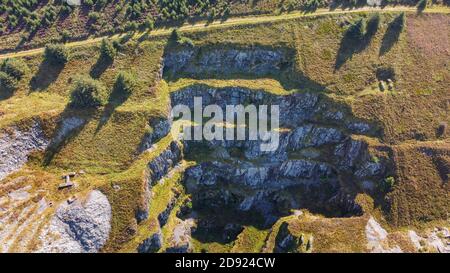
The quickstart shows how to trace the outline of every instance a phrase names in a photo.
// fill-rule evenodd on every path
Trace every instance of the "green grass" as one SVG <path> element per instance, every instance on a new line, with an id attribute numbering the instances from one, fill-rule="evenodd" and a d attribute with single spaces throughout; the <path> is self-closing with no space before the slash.
<path id="1" fill-rule="evenodd" d="M 251 226 L 246 226 L 234 243 L 233 247 L 230 252 L 241 253 L 260 253 L 264 247 L 266 239 L 269 233 L 269 230 L 259 230 L 258 228 Z"/>
<path id="2" fill-rule="evenodd" d="M 137 233 L 138 227 L 135 216 L 138 209 L 144 209 L 147 205 L 145 195 L 147 171 L 147 164 L 156 157 L 169 146 L 172 140 L 170 135 L 158 141 L 155 149 L 144 152 L 126 171 L 116 174 L 110 175 L 108 180 L 111 181 L 100 188 L 107 195 L 112 207 L 113 217 L 111 234 L 108 242 L 103 251 L 107 252 L 112 251 L 117 251 Z M 124 251 L 132 251 L 133 243 L 129 243 L 132 245 L 127 246 Z M 120 186 L 120 190 L 116 191 L 113 187 L 115 185 Z M 148 219 L 154 220 L 153 217 Z M 163 190 L 169 190 L 170 188 Z"/>
<path id="3" fill-rule="evenodd" d="M 171 173 L 171 177 L 165 178 L 163 183 L 156 184 L 152 189 L 152 196 L 148 205 L 150 207 L 148 219 L 139 224 L 136 235 L 120 249 L 120 252 L 136 252 L 137 247 L 146 239 L 159 230 L 158 215 L 164 211 L 170 201 L 174 196 L 174 189 L 178 189 L 178 191 L 182 192 L 180 181 L 181 182 L 184 170 L 190 165 L 188 162 L 182 162 L 179 169 L 176 171 Z"/>
<path id="4" fill-rule="evenodd" d="M 273 94 L 278 95 L 287 95 L 297 91 L 298 90 L 285 90 L 278 80 L 270 79 L 228 79 L 230 80 L 213 79 L 199 80 L 182 78 L 177 80 L 174 82 L 169 82 L 169 92 L 174 92 L 185 88 L 193 85 L 214 87 L 215 88 L 238 87 L 244 88 L 256 91 L 262 91 Z"/>
<path id="5" fill-rule="evenodd" d="M 350 107 L 356 116 L 374 121 L 383 129 L 381 140 L 388 144 L 415 140 L 415 134 L 423 134 L 426 140 L 434 140 L 438 122 L 449 120 L 446 102 L 449 70 L 440 63 L 447 57 L 438 52 L 431 57 L 423 52 L 423 41 L 414 39 L 415 29 L 403 32 L 388 53 L 380 55 L 380 48 L 389 23 L 398 13 L 383 12 L 381 28 L 365 48 L 353 54 L 338 70 L 334 67 L 345 28 L 342 23 L 369 16 L 368 11 L 346 15 L 327 15 L 264 23 L 191 31 L 184 33 L 199 47 L 207 48 L 253 47 L 282 48 L 290 53 L 295 66 L 288 73 L 271 78 L 256 79 L 249 77 L 221 77 L 199 80 L 182 78 L 170 83 L 159 79 L 160 62 L 165 50 L 169 50 L 166 36 L 150 36 L 146 39 L 132 38 L 120 51 L 111 65 L 105 68 L 97 78 L 109 88 L 109 104 L 97 110 L 78 112 L 67 108 L 72 79 L 77 74 L 89 75 L 100 54 L 99 44 L 94 44 L 71 48 L 71 58 L 61 71 L 42 64 L 43 58 L 40 54 L 24 58 L 30 68 L 12 97 L 0 99 L 0 128 L 29 123 L 31 118 L 40 118 L 47 121 L 49 134 L 53 133 L 57 117 L 69 114 L 86 117 L 88 121 L 85 126 L 71 136 L 57 151 L 48 165 L 42 166 L 42 154 L 34 154 L 26 170 L 38 177 L 47 177 L 51 183 L 37 187 L 50 188 L 51 200 L 62 201 L 72 193 L 57 193 L 53 188 L 62 172 L 84 169 L 88 173 L 77 193 L 81 195 L 94 188 L 99 188 L 109 197 L 113 210 L 111 238 L 103 251 L 134 251 L 139 242 L 155 230 L 154 218 L 163 208 L 172 188 L 179 186 L 176 176 L 164 186 L 155 186 L 156 201 L 150 213 L 150 220 L 138 226 L 134 217 L 137 209 L 147 205 L 143 199 L 146 164 L 171 143 L 169 137 L 159 141 L 156 150 L 139 155 L 137 149 L 151 119 L 167 115 L 170 93 L 192 85 L 211 86 L 217 88 L 236 86 L 278 95 L 285 95 L 302 90 L 316 90 L 321 87 L 328 97 Z M 345 240 L 353 240 L 346 230 L 336 235 L 326 234 L 329 226 L 352 230 L 352 224 L 361 224 L 356 218 L 348 222 L 338 220 L 334 223 L 320 220 L 298 224 L 299 229 L 313 233 L 315 227 L 323 238 L 317 245 L 319 252 L 328 250 L 322 240 L 332 246 L 331 250 L 362 250 L 360 241 L 344 249 L 343 241 L 331 242 L 338 235 Z M 195 251 L 257 251 L 262 248 L 267 231 L 247 226 L 236 242 L 224 245 L 216 243 L 205 244 L 193 238 Z M 405 208 L 424 197 L 429 201 L 442 195 L 442 191 L 425 192 L 421 195 L 408 188 L 395 190 L 393 195 L 396 206 L 392 211 L 392 217 L 400 224 L 409 223 L 404 213 L 405 209 L 413 219 L 428 213 L 428 207 Z M 123 70 L 137 78 L 137 88 L 126 100 L 110 94 L 116 77 Z M 395 92 L 377 92 L 376 68 L 386 65 L 393 67 L 396 73 Z M 430 161 L 426 161 L 424 171 L 417 175 L 417 181 L 438 180 Z M 439 197 L 439 206 L 429 215 L 439 218 L 446 203 Z M 173 214 L 163 232 L 169 236 L 176 220 Z M 408 14 L 407 22 L 420 24 L 414 14 Z M 423 20 L 432 20 L 436 15 L 425 14 Z M 276 224 L 269 237 L 269 245 L 276 230 Z M 119 191 L 113 189 L 114 184 L 121 186 Z M 448 15 L 438 15 L 446 22 Z M 32 77 L 37 77 L 38 81 L 33 84 Z M 408 167 L 412 163 L 402 162 Z"/>

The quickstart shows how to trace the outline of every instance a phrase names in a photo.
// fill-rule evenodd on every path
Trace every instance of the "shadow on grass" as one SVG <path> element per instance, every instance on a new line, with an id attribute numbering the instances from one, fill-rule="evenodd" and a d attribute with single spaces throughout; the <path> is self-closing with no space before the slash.
<path id="1" fill-rule="evenodd" d="M 52 162 L 55 156 L 69 143 L 78 136 L 83 129 L 96 114 L 96 109 L 76 109 L 72 107 L 69 103 L 60 116 L 56 129 L 54 133 L 51 138 L 51 143 L 45 151 L 43 161 L 43 166 L 49 166 Z"/>
<path id="2" fill-rule="evenodd" d="M 109 58 L 101 56 L 97 59 L 97 61 L 92 67 L 90 71 L 90 76 L 95 79 L 97 79 L 113 64 L 113 60 Z"/>
<path id="3" fill-rule="evenodd" d="M 343 38 L 342 38 L 335 62 L 335 71 L 340 69 L 343 65 L 355 55 L 365 50 L 369 45 L 373 37 L 375 36 L 376 32 L 367 32 L 363 37 L 359 39 L 354 37 L 351 32 L 351 26 L 345 33 Z"/>
<path id="4" fill-rule="evenodd" d="M 260 79 L 269 78 L 277 80 L 286 90 L 299 89 L 311 91 L 315 91 L 328 92 L 329 90 L 324 86 L 310 78 L 295 66 L 295 50 L 287 47 L 277 47 L 277 48 L 261 45 L 255 45 L 251 47 L 245 47 L 231 43 L 223 45 L 222 43 L 220 47 L 215 46 L 195 47 L 180 46 L 173 42 L 169 42 L 164 50 L 164 60 L 171 59 L 170 55 L 179 53 L 184 49 L 194 52 L 184 64 L 168 62 L 164 62 L 163 78 L 169 81 L 175 81 L 181 78 L 190 78 L 199 80 L 210 79 L 232 80 L 233 79 Z M 241 50 L 249 52 L 256 50 L 267 50 L 269 56 L 274 51 L 279 52 L 283 55 L 278 62 L 271 64 L 265 64 L 265 59 L 255 60 L 253 64 L 249 63 L 248 66 L 238 64 L 239 59 L 233 58 L 222 67 L 217 68 L 205 66 L 199 67 L 195 67 L 209 60 L 202 60 L 208 53 L 217 50 L 222 50 L 224 47 L 232 51 L 236 51 Z M 266 65 L 271 66 L 273 68 L 266 71 L 259 71 L 257 67 Z"/>
<path id="5" fill-rule="evenodd" d="M 14 95 L 15 89 L 8 88 L 2 87 L 0 85 L 0 101 L 9 99 L 10 98 Z"/>
<path id="6" fill-rule="evenodd" d="M 101 116 L 101 118 L 96 129 L 96 133 L 98 133 L 109 120 L 114 112 L 116 108 L 123 104 L 128 98 L 130 94 L 125 94 L 118 89 L 115 85 L 109 98 L 108 103 L 105 107 Z"/>
<path id="7" fill-rule="evenodd" d="M 40 65 L 38 71 L 35 76 L 34 75 L 30 81 L 30 90 L 33 91 L 38 91 L 47 89 L 51 84 L 55 82 L 64 68 L 64 64 L 54 64 L 44 60 Z"/>
<path id="8" fill-rule="evenodd" d="M 401 17 L 399 16 L 393 20 L 389 25 L 383 37 L 379 53 L 379 57 L 385 54 L 391 50 L 393 46 L 397 43 L 400 37 L 401 32 L 402 32 L 401 22 Z"/>

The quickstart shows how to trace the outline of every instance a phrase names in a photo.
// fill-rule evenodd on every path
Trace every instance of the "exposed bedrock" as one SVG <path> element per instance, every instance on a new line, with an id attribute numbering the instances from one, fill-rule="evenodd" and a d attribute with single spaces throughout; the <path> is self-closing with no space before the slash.
<path id="1" fill-rule="evenodd" d="M 148 165 L 149 173 L 148 178 L 148 182 L 150 186 L 155 184 L 159 180 L 165 176 L 174 166 L 178 164 L 181 159 L 182 155 L 182 148 L 179 142 L 173 141 L 164 151 L 151 161 L 150 161 Z"/>
<path id="2" fill-rule="evenodd" d="M 194 208 L 209 209 L 218 212 L 226 208 L 241 212 L 259 212 L 263 217 L 266 224 L 271 224 L 281 216 L 288 214 L 290 209 L 307 208 L 313 211 L 335 216 L 345 216 L 358 214 L 362 212 L 353 200 L 355 192 L 374 189 L 379 182 L 385 178 L 387 170 L 384 161 L 373 162 L 368 149 L 368 144 L 354 135 L 378 136 L 377 127 L 354 117 L 349 110 L 324 95 L 308 92 L 285 95 L 275 95 L 264 92 L 235 87 L 217 88 L 201 85 L 192 85 L 171 94 L 172 106 L 183 104 L 193 108 L 193 97 L 201 97 L 204 105 L 216 104 L 224 109 L 226 105 L 280 105 L 280 135 L 278 148 L 271 152 L 261 150 L 261 141 L 214 140 L 210 141 L 184 141 L 184 151 L 187 157 L 193 156 L 199 163 L 185 171 L 185 184 L 187 191 L 193 195 Z"/>
<path id="3" fill-rule="evenodd" d="M 215 88 L 210 86 L 198 84 L 195 84 L 179 90 L 171 94 L 171 100 L 172 106 L 179 105 L 185 105 L 191 108 L 194 106 L 194 97 L 201 97 L 204 106 L 214 104 L 219 105 L 223 110 L 228 105 L 247 105 L 252 104 L 257 106 L 262 105 L 278 105 L 280 112 L 280 128 L 290 128 L 294 129 L 306 124 L 322 124 L 332 126 L 357 134 L 376 135 L 379 129 L 375 126 L 371 126 L 366 122 L 353 117 L 348 106 L 337 103 L 323 94 L 312 92 L 295 93 L 287 95 L 277 95 L 257 90 L 253 90 L 241 87 L 233 87 Z M 316 137 L 310 140 L 315 141 Z"/>
<path id="4" fill-rule="evenodd" d="M 156 118 L 152 119 L 149 121 L 149 125 L 151 129 L 151 131 L 146 133 L 143 138 L 139 146 L 138 150 L 139 154 L 149 149 L 158 141 L 169 133 L 170 129 L 171 126 L 167 117 L 161 118 Z"/>
<path id="5" fill-rule="evenodd" d="M 232 74 L 261 76 L 266 75 L 275 75 L 286 69 L 292 65 L 292 59 L 288 58 L 290 49 L 282 48 L 271 49 L 259 47 L 257 48 L 226 48 L 220 47 L 216 48 L 188 48 L 170 52 L 165 55 L 163 72 L 165 77 L 173 77 L 182 75 L 207 77 L 205 76 Z"/>
<path id="6" fill-rule="evenodd" d="M 23 126 L 13 126 L 0 131 L 0 180 L 12 173 L 19 170 L 28 160 L 30 154 L 35 151 L 43 151 L 51 147 L 59 145 L 75 129 L 84 124 L 85 120 L 75 117 L 70 117 L 66 118 L 63 118 L 53 136 L 49 136 L 45 131 L 41 120 L 31 120 L 29 125 Z"/>
<path id="7" fill-rule="evenodd" d="M 105 243 L 109 237 L 109 233 L 111 228 L 111 218 L 112 216 L 110 203 L 105 195 L 99 191 L 95 190 L 89 194 L 84 202 L 77 201 L 72 204 L 63 203 L 58 208 L 47 228 L 45 228 L 40 236 L 41 246 L 37 251 L 47 253 L 51 252 L 68 253 L 98 252 Z"/>
<path id="8" fill-rule="evenodd" d="M 10 174 L 18 170 L 27 162 L 29 154 L 34 151 L 43 151 L 49 144 L 50 140 L 45 134 L 41 124 L 37 121 L 33 121 L 30 127 L 25 128 L 13 127 L 0 133 L 0 180 L 1 180 Z"/>
<path id="9" fill-rule="evenodd" d="M 136 218 L 138 222 L 140 222 L 148 218 L 149 212 L 150 207 L 151 209 L 151 190 L 154 185 L 165 176 L 182 160 L 182 144 L 176 141 L 172 141 L 160 154 L 150 161 L 147 165 L 144 199 L 143 206 L 136 211 Z M 160 216 L 162 220 L 166 219 L 166 216 Z M 146 205 L 150 203 L 150 206 Z"/>
<path id="10" fill-rule="evenodd" d="M 278 149 L 270 152 L 261 150 L 261 141 L 216 140 L 210 141 L 182 141 L 182 147 L 175 142 L 149 164 L 148 189 L 167 174 L 182 158 L 196 161 L 197 165 L 188 168 L 184 173 L 183 182 L 187 193 L 191 195 L 190 213 L 181 213 L 183 207 L 172 206 L 176 202 L 169 202 L 168 208 L 159 217 L 160 227 L 164 226 L 171 211 L 176 208 L 179 225 L 167 239 L 156 233 L 140 244 L 139 251 L 150 252 L 159 250 L 163 241 L 168 245 L 166 252 L 190 252 L 191 242 L 179 239 L 193 237 L 201 241 L 220 241 L 226 243 L 234 241 L 245 225 L 270 226 L 282 216 L 290 214 L 292 209 L 306 208 L 314 212 L 332 216 L 345 216 L 361 214 L 361 209 L 354 201 L 356 192 L 373 190 L 386 175 L 387 169 L 384 159 L 373 162 L 366 142 L 359 135 L 375 137 L 381 135 L 377 126 L 355 117 L 348 106 L 318 92 L 299 92 L 283 95 L 240 87 L 229 87 L 217 88 L 202 84 L 194 84 L 171 93 L 171 106 L 185 105 L 192 109 L 194 105 L 194 97 L 202 97 L 203 107 L 214 104 L 224 109 L 228 105 L 279 105 L 280 115 L 280 136 Z M 232 77 L 236 75 L 247 75 L 255 77 L 276 77 L 293 67 L 288 49 L 242 48 L 229 49 L 213 48 L 183 49 L 165 53 L 163 76 L 167 78 L 188 77 L 197 78 Z M 150 148 L 153 142 L 150 135 L 144 149 Z M 147 217 L 148 211 L 140 214 L 141 220 Z M 195 225 L 184 225 L 185 221 L 195 221 Z M 167 130 L 156 130 L 162 134 L 168 134 Z M 168 124 L 159 119 L 155 124 Z"/>

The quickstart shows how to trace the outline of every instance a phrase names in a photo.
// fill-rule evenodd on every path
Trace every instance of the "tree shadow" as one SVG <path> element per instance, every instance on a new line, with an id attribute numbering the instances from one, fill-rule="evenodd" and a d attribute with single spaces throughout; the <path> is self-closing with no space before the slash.
<path id="1" fill-rule="evenodd" d="M 163 58 L 164 62 L 162 74 L 163 78 L 169 81 L 176 81 L 181 78 L 190 78 L 199 80 L 210 79 L 232 80 L 233 79 L 252 79 L 250 80 L 270 78 L 278 81 L 286 90 L 299 89 L 314 91 L 328 92 L 329 91 L 326 87 L 311 79 L 295 66 L 295 50 L 291 48 L 282 46 L 276 47 L 270 47 L 263 45 L 254 45 L 251 47 L 247 47 L 233 43 L 223 44 L 219 47 L 214 45 L 199 47 L 189 47 L 177 44 L 173 42 L 166 43 Z M 193 51 L 189 62 L 195 66 L 202 63 L 202 56 L 208 52 L 223 48 L 248 51 L 253 50 L 263 50 L 280 52 L 283 56 L 277 64 L 263 73 L 257 71 L 258 66 L 265 64 L 263 60 L 255 62 L 252 67 L 245 68 L 238 66 L 234 68 L 228 67 L 224 67 L 218 70 L 208 69 L 206 66 L 194 72 L 185 64 L 177 62 L 165 61 L 168 59 L 174 59 L 170 56 L 186 50 Z"/>
<path id="2" fill-rule="evenodd" d="M 349 60 L 355 55 L 365 50 L 369 45 L 373 37 L 375 36 L 376 32 L 366 32 L 364 36 L 359 39 L 352 36 L 351 30 L 351 26 L 345 33 L 343 38 L 342 38 L 335 62 L 335 67 L 334 71 L 338 70 Z"/>
<path id="3" fill-rule="evenodd" d="M 334 10 L 341 8 L 339 9 L 346 10 L 346 9 L 350 10 L 363 7 L 366 5 L 367 5 L 366 2 L 367 1 L 361 0 L 356 1 L 356 3 L 351 3 L 350 1 L 346 0 L 335 0 L 337 1 L 332 1 L 329 6 L 329 10 L 332 11 L 336 11 Z"/>
<path id="4" fill-rule="evenodd" d="M 55 156 L 69 143 L 78 136 L 86 125 L 95 115 L 97 109 L 77 109 L 73 108 L 70 104 L 68 104 L 59 118 L 58 123 L 54 132 L 51 138 L 51 142 L 48 147 L 45 151 L 42 164 L 44 166 L 49 166 L 52 162 Z"/>
<path id="5" fill-rule="evenodd" d="M 31 79 L 29 84 L 31 91 L 38 91 L 47 89 L 51 84 L 55 82 L 64 68 L 64 64 L 54 64 L 46 60 L 44 60 L 40 65 L 38 70 L 36 74 Z"/>
<path id="6" fill-rule="evenodd" d="M 14 91 L 16 90 L 8 88 L 0 87 L 0 101 L 9 99 L 10 98 L 14 95 Z"/>
<path id="7" fill-rule="evenodd" d="M 95 79 L 97 79 L 113 64 L 113 60 L 104 56 L 100 55 L 96 62 L 91 68 L 90 72 L 90 76 Z"/>
<path id="8" fill-rule="evenodd" d="M 390 23 L 383 37 L 381 45 L 379 52 L 379 56 L 381 56 L 385 54 L 390 51 L 395 44 L 396 44 L 400 37 L 401 32 L 402 32 L 401 22 L 401 18 L 402 17 L 398 16 Z"/>
<path id="9" fill-rule="evenodd" d="M 117 88 L 116 84 L 115 84 L 108 100 L 108 102 L 104 109 L 97 127 L 96 129 L 96 133 L 98 133 L 109 120 L 117 107 L 121 105 L 129 98 L 130 94 L 126 94 Z"/>

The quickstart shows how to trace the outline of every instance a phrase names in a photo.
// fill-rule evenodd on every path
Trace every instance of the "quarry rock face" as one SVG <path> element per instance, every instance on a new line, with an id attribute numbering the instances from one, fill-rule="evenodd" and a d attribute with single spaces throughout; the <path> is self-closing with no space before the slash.
<path id="1" fill-rule="evenodd" d="M 170 130 L 170 126 L 171 126 L 168 120 L 168 118 L 164 119 L 160 119 L 152 120 L 148 123 L 152 129 L 152 131 L 146 134 L 145 135 L 140 145 L 139 146 L 139 153 L 141 153 L 151 148 L 153 144 L 154 144 L 159 140 L 168 134 Z"/>
<path id="2" fill-rule="evenodd" d="M 274 151 L 269 152 L 261 150 L 262 141 L 215 140 L 207 141 L 183 141 L 185 154 L 196 154 L 198 150 L 207 149 L 212 158 L 187 169 L 184 179 L 187 191 L 194 195 L 193 202 L 197 202 L 200 207 L 208 206 L 213 207 L 227 206 L 238 211 L 259 211 L 269 224 L 278 218 L 277 213 L 281 207 L 300 208 L 302 200 L 289 193 L 293 191 L 299 191 L 306 195 L 313 193 L 316 207 L 337 205 L 351 210 L 359 211 L 342 192 L 338 175 L 345 175 L 355 180 L 366 179 L 370 184 L 372 180 L 381 181 L 387 173 L 383 162 L 372 163 L 365 142 L 351 138 L 353 134 L 373 134 L 371 125 L 348 114 L 331 112 L 333 102 L 315 93 L 304 92 L 286 95 L 278 95 L 237 87 L 217 88 L 193 85 L 171 93 L 172 106 L 180 104 L 193 108 L 193 97 L 201 97 L 204 105 L 216 104 L 223 109 L 228 105 L 246 104 L 265 105 L 280 105 L 280 127 L 285 129 L 280 131 L 278 148 Z M 239 150 L 239 156 L 232 154 Z M 336 118 L 329 119 L 330 115 Z"/>
<path id="3" fill-rule="evenodd" d="M 165 175 L 169 172 L 169 170 L 175 166 L 180 161 L 182 152 L 181 148 L 178 142 L 175 141 L 170 144 L 168 149 L 165 150 L 154 159 L 148 164 L 148 169 L 150 170 L 150 174 L 148 178 L 149 185 L 153 185 Z"/>
<path id="4" fill-rule="evenodd" d="M 280 226 L 277 235 L 275 239 L 275 246 L 273 251 L 276 253 L 302 253 L 311 252 L 313 244 L 313 236 L 307 236 L 304 234 L 297 236 L 291 233 L 288 226 L 289 226 L 287 222 L 283 222 Z"/>
<path id="5" fill-rule="evenodd" d="M 53 217 L 48 226 L 40 236 L 41 242 L 41 246 L 37 251 L 46 253 L 53 252 L 75 253 L 92 252 L 98 252 L 108 239 L 111 226 L 111 207 L 106 196 L 98 190 L 93 190 L 86 198 L 85 202 L 77 201 L 71 204 L 63 203 L 57 208 L 56 213 Z"/>
<path id="6" fill-rule="evenodd" d="M 86 121 L 87 120 L 77 117 L 69 117 L 62 119 L 60 123 L 56 134 L 53 138 L 51 145 L 56 145 L 63 141 L 65 137 L 67 137 L 70 133 L 78 128 L 83 125 Z"/>
<path id="7" fill-rule="evenodd" d="M 158 251 L 161 247 L 163 242 L 163 239 L 161 231 L 158 231 L 158 232 L 154 234 L 145 240 L 139 245 L 137 249 L 138 253 L 154 253 Z"/>
<path id="8" fill-rule="evenodd" d="M 201 50 L 195 49 L 184 49 L 168 54 L 164 57 L 164 70 L 170 72 L 166 72 L 166 76 L 174 75 L 180 72 L 187 74 L 211 74 L 215 73 L 219 74 L 223 73 L 230 74 L 252 74 L 259 75 L 274 74 L 289 65 L 289 60 L 286 58 L 285 49 L 274 49 L 255 48 L 251 49 L 247 48 L 237 49 L 232 49 L 218 48 L 216 49 Z"/>
<path id="9" fill-rule="evenodd" d="M 4 179 L 8 175 L 18 170 L 27 162 L 29 154 L 34 151 L 43 151 L 49 144 L 50 140 L 46 137 L 41 125 L 37 122 L 35 122 L 28 128 L 24 129 L 16 127 L 11 128 L 8 132 L 0 132 L 0 180 Z"/>
<path id="10" fill-rule="evenodd" d="M 151 190 L 154 185 L 165 176 L 169 173 L 171 169 L 175 168 L 178 163 L 182 160 L 182 148 L 180 143 L 176 141 L 172 141 L 169 146 L 147 164 L 146 181 L 144 199 L 146 200 L 145 204 L 151 202 Z M 136 213 L 136 219 L 139 223 L 148 218 L 149 212 L 149 206 L 145 205 L 138 209 Z M 167 220 L 168 215 L 163 215 L 159 216 L 163 221 Z M 167 214 L 170 214 L 171 209 L 167 209 Z"/>

